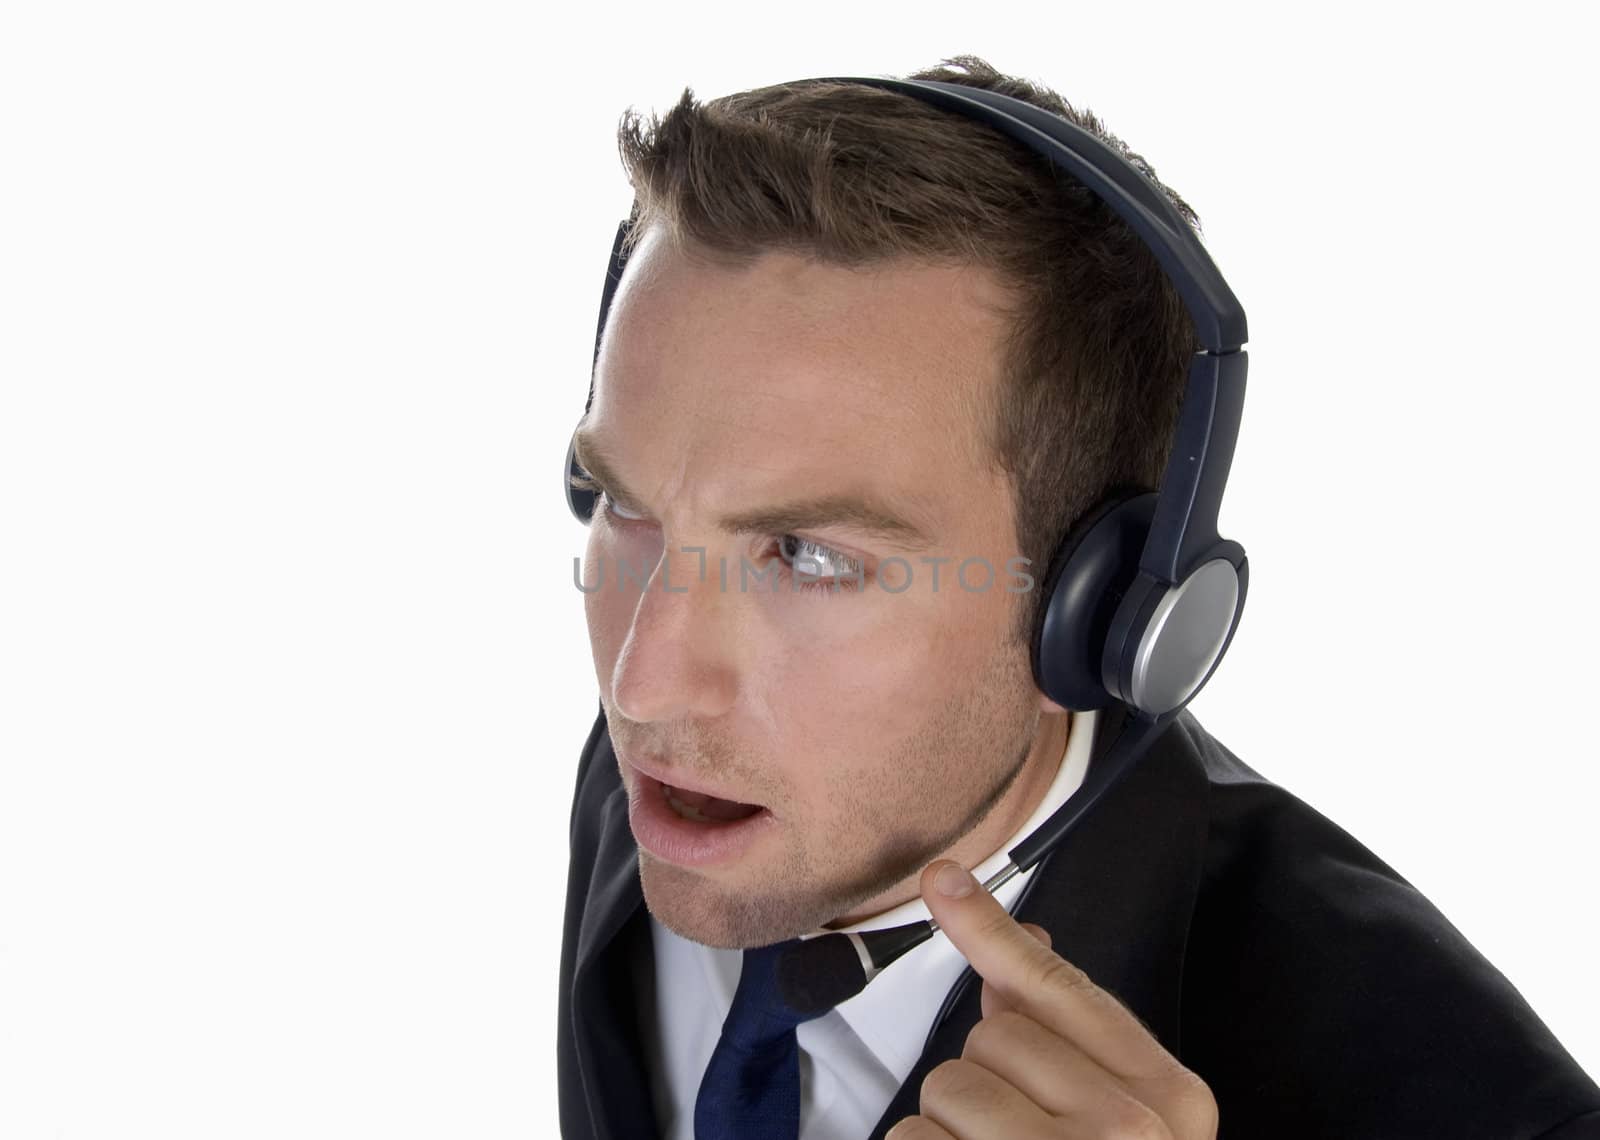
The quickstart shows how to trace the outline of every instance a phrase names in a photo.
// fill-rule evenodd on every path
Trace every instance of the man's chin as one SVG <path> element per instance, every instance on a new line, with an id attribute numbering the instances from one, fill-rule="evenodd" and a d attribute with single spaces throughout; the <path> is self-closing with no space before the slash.
<path id="1" fill-rule="evenodd" d="M 740 883 L 727 884 L 662 861 L 641 849 L 639 861 L 641 883 L 647 909 L 662 925 L 681 937 L 713 948 L 738 949 L 768 945 L 814 931 L 830 917 L 828 905 L 794 897 L 740 889 Z"/>

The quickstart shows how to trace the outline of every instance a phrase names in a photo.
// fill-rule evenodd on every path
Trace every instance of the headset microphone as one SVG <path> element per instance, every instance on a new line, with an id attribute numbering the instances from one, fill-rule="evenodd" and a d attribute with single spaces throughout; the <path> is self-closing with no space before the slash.
<path id="1" fill-rule="evenodd" d="M 991 892 L 1044 859 L 1130 770 L 1211 676 L 1230 643 L 1241 615 L 1249 579 L 1244 547 L 1217 534 L 1217 519 L 1241 420 L 1247 367 L 1245 314 L 1204 247 L 1167 196 L 1111 146 L 1059 115 L 1006 95 L 958 83 L 842 76 L 808 81 L 864 84 L 889 89 L 986 124 L 1033 150 L 1093 192 L 1140 236 L 1182 298 L 1201 346 L 1191 362 L 1170 456 L 1157 492 L 1115 491 L 1076 522 L 1055 553 L 1041 585 L 1048 599 L 1031 646 L 1033 673 L 1041 692 L 1069 710 L 1123 706 L 1128 712 L 1111 744 L 1092 762 L 1081 786 L 1033 833 L 1009 852 L 1010 863 L 982 885 Z M 784 997 L 798 1012 L 824 1011 L 858 993 L 881 969 L 937 931 L 936 923 L 925 921 L 880 931 L 826 934 L 801 941 L 780 961 L 778 977 Z M 602 295 L 596 350 L 625 261 L 630 221 L 619 226 Z M 594 494 L 572 484 L 581 473 L 570 444 L 562 477 L 570 509 L 584 523 L 593 515 Z"/>

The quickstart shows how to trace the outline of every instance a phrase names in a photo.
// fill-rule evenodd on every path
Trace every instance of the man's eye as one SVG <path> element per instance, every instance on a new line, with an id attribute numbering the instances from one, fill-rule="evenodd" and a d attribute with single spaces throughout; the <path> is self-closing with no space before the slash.
<path id="1" fill-rule="evenodd" d="M 777 539 L 777 553 L 794 578 L 796 588 L 803 591 L 833 591 L 854 588 L 864 581 L 864 567 L 861 561 L 835 549 L 786 533 Z M 630 513 L 616 504 L 600 484 L 587 475 L 575 474 L 569 476 L 569 483 L 576 489 L 594 493 L 598 499 L 597 509 L 607 516 L 622 522 L 644 522 L 644 516 Z"/>
<path id="2" fill-rule="evenodd" d="M 630 522 L 643 521 L 644 516 L 629 513 L 613 501 L 610 496 L 602 491 L 601 495 L 603 508 L 607 513 L 621 520 Z"/>
<path id="3" fill-rule="evenodd" d="M 782 535 L 778 541 L 778 553 L 783 560 L 799 573 L 803 580 L 808 579 L 824 587 L 839 581 L 861 578 L 863 567 L 860 561 L 834 549 L 791 535 Z M 802 589 L 810 584 L 802 580 Z"/>

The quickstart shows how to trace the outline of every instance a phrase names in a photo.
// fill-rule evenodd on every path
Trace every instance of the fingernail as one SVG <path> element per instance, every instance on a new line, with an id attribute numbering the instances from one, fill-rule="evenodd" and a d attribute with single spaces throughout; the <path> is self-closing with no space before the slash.
<path id="1" fill-rule="evenodd" d="M 947 863 L 937 872 L 935 880 L 935 889 L 942 895 L 953 898 L 959 898 L 968 895 L 977 886 L 976 881 L 968 871 L 954 863 Z"/>

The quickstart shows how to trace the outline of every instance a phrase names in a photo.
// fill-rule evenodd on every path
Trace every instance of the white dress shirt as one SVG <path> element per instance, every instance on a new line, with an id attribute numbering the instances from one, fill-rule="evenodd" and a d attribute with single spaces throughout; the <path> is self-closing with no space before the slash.
<path id="1" fill-rule="evenodd" d="M 943 999 L 967 964 L 946 936 L 938 933 L 889 966 L 863 990 L 825 1015 L 797 1027 L 801 1090 L 800 1140 L 860 1140 L 870 1134 L 918 1059 Z M 693 1140 L 694 1107 L 701 1077 L 718 1040 L 738 982 L 742 951 L 708 947 L 677 936 L 651 916 L 656 992 L 654 1032 L 643 1035 L 655 1109 L 664 1140 Z M 1094 733 L 1094 712 L 1071 712 L 1068 741 L 1053 783 L 1025 823 L 973 871 L 981 883 L 1008 863 L 1008 851 L 1022 841 L 1078 788 L 1087 770 Z M 841 930 L 850 931 L 892 927 L 932 917 L 920 896 Z M 995 895 L 1010 911 L 1031 875 L 1031 870 L 1013 877 Z"/>

